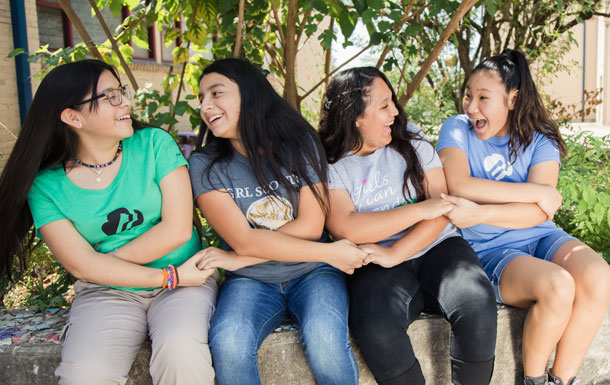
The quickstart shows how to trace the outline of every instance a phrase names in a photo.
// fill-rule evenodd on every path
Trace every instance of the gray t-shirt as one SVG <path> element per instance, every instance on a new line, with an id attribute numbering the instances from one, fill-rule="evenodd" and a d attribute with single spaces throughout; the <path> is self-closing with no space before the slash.
<path id="1" fill-rule="evenodd" d="M 212 156 L 201 153 L 194 153 L 189 159 L 189 171 L 195 199 L 202 194 L 216 190 L 225 191 L 231 196 L 243 213 L 252 228 L 275 230 L 296 218 L 298 205 L 298 196 L 293 199 L 297 202 L 291 203 L 288 192 L 276 181 L 269 177 L 270 183 L 266 186 L 260 186 L 255 177 L 247 158 L 236 152 L 229 162 L 214 163 L 208 177 L 207 167 L 212 162 Z M 234 273 L 268 283 L 281 283 L 305 275 L 320 265 L 319 263 L 303 262 L 286 262 L 270 261 L 264 263 L 245 267 L 234 272 Z M 296 175 L 286 172 L 284 177 L 299 189 L 304 182 Z M 321 181 L 315 173 L 309 172 L 313 184 Z M 278 197 L 266 196 L 265 191 L 276 190 Z M 231 250 L 228 244 L 222 242 L 222 249 Z M 269 171 L 266 175 L 270 176 Z"/>
<path id="2" fill-rule="evenodd" d="M 337 162 L 329 166 L 329 189 L 344 189 L 348 191 L 357 212 L 386 211 L 405 204 L 415 203 L 415 192 L 409 180 L 408 187 L 412 200 L 407 200 L 403 194 L 404 172 L 406 168 L 405 158 L 390 146 L 385 146 L 366 156 L 359 156 L 352 153 L 347 154 Z M 412 143 L 417 153 L 424 172 L 435 167 L 442 167 L 441 162 L 432 145 L 425 141 L 413 140 Z M 448 224 L 436 240 L 425 249 L 411 258 L 417 258 L 446 238 L 459 235 L 454 225 Z M 404 235 L 411 229 L 407 229 L 376 243 L 382 246 L 388 247 Z M 413 124 L 409 123 L 407 129 L 414 132 L 418 132 L 423 136 L 418 127 Z"/>

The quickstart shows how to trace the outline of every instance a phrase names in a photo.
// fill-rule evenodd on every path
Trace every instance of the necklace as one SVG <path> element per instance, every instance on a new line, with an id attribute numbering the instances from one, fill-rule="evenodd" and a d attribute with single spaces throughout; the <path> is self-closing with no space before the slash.
<path id="1" fill-rule="evenodd" d="M 104 164 L 94 164 L 94 165 L 86 163 L 74 157 L 73 158 L 76 163 L 85 166 L 95 174 L 96 174 L 96 183 L 100 183 L 102 179 L 101 180 L 101 175 L 104 170 L 102 169 L 113 164 L 117 160 L 119 156 L 122 151 L 122 141 L 120 141 L 115 155 L 112 160 Z"/>

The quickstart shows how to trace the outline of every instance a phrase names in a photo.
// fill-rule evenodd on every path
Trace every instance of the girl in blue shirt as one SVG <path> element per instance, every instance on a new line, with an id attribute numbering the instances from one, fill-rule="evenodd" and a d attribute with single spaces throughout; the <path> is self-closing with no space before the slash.
<path id="1" fill-rule="evenodd" d="M 466 114 L 449 118 L 442 127 L 437 147 L 445 171 L 449 193 L 460 198 L 445 197 L 457 206 L 447 215 L 460 229 L 477 253 L 495 289 L 498 302 L 529 309 L 523 332 L 523 358 L 525 385 L 535 385 L 548 383 L 573 385 L 578 382 L 575 377 L 586 352 L 602 321 L 610 300 L 610 267 L 597 253 L 553 224 L 552 219 L 561 202 L 561 195 L 556 189 L 561 155 L 565 155 L 566 147 L 556 124 L 545 109 L 530 73 L 528 64 L 522 52 L 507 49 L 500 55 L 485 59 L 474 70 L 467 84 L 463 107 Z M 552 367 L 545 372 L 547 360 L 556 347 L 556 355 Z"/>

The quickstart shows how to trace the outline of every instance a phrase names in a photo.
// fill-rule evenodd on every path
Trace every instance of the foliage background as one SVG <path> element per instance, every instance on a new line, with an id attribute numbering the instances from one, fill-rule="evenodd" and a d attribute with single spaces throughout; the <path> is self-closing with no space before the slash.
<path id="1" fill-rule="evenodd" d="M 177 117 L 187 117 L 192 130 L 197 131 L 201 123 L 197 105 L 198 79 L 203 69 L 212 59 L 229 56 L 247 58 L 278 79 L 284 96 L 316 126 L 319 109 L 309 110 L 302 107 L 302 100 L 311 95 L 322 95 L 327 81 L 337 71 L 349 65 L 356 57 L 382 69 L 391 80 L 409 117 L 432 136 L 447 117 L 460 112 L 464 86 L 474 66 L 484 57 L 499 53 L 507 47 L 522 49 L 533 62 L 540 79 L 551 79 L 554 72 L 574 65 L 559 60 L 574 44 L 569 28 L 594 16 L 610 16 L 602 12 L 608 1 L 582 0 L 514 0 L 507 2 L 500 0 L 355 0 L 349 1 L 325 0 L 90 0 L 93 15 L 100 9 L 108 8 L 117 16 L 125 6 L 130 14 L 115 31 L 109 31 L 107 41 L 97 45 L 88 40 L 73 47 L 51 51 L 45 45 L 30 53 L 17 49 L 8 55 L 27 54 L 29 61 L 42 63 L 41 77 L 57 65 L 93 56 L 112 64 L 125 73 L 136 90 L 134 110 L 140 119 L 162 127 L 175 134 Z M 563 161 L 558 186 L 564 197 L 564 205 L 555 218 L 558 224 L 593 247 L 610 262 L 610 210 L 608 150 L 610 139 L 581 134 L 567 139 L 571 155 Z M 66 306 L 70 299 L 71 278 L 54 260 L 45 245 L 41 244 L 31 260 L 28 269 L 11 284 L 5 277 L 0 282 L 0 296 L 5 306 L 32 306 L 41 307 Z M 148 90 L 137 86 L 128 66 L 133 60 L 133 46 L 148 49 L 148 28 L 154 23 L 159 30 L 165 30 L 164 43 L 181 42 L 173 49 L 173 68 L 162 83 L 162 90 Z M 301 46 L 308 40 L 316 40 L 326 51 L 323 79 L 311 88 L 305 89 L 296 83 L 295 62 Z M 549 99 L 548 104 L 560 122 L 565 123 L 598 102 L 599 90 L 594 90 L 586 100 L 587 105 L 563 106 Z M 361 49 L 352 57 L 333 57 L 332 48 L 340 40 L 343 47 L 355 44 Z M 203 240 L 206 245 L 218 244 L 217 235 L 203 222 Z M 357 25 L 365 26 L 363 36 L 353 35 Z M 70 2 L 59 0 L 69 14 Z"/>

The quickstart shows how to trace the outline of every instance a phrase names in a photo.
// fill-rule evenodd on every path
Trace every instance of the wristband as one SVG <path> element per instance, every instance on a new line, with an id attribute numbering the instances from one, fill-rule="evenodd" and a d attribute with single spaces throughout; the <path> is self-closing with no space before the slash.
<path id="1" fill-rule="evenodd" d="M 163 284 L 162 288 L 164 289 L 166 288 L 171 291 L 177 287 L 178 283 L 177 271 L 175 267 L 172 265 L 168 265 L 167 267 L 163 268 L 162 272 L 164 277 L 163 280 Z"/>

